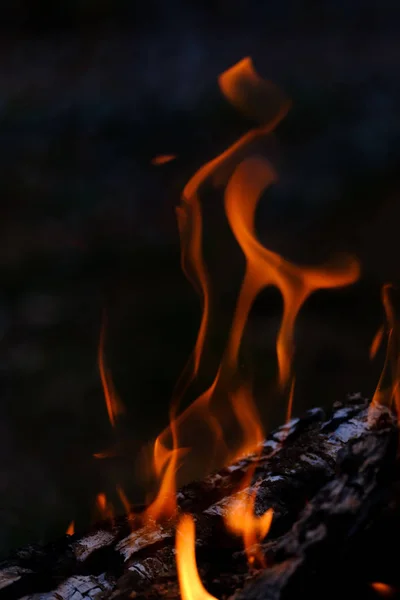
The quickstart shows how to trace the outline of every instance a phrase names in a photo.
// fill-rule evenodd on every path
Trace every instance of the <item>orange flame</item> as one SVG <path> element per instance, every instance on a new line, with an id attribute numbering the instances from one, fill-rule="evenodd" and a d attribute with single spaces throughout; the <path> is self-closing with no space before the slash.
<path id="1" fill-rule="evenodd" d="M 105 324 L 103 319 L 100 332 L 98 351 L 98 362 L 101 380 L 106 404 L 109 419 L 112 426 L 115 427 L 117 417 L 124 413 L 125 409 L 114 388 L 110 372 L 105 365 L 104 356 L 105 334 Z"/>
<path id="2" fill-rule="evenodd" d="M 176 155 L 158 155 L 154 157 L 151 161 L 151 165 L 152 164 L 156 166 L 162 165 L 172 161 L 176 159 Z"/>
<path id="3" fill-rule="evenodd" d="M 382 289 L 382 302 L 384 307 L 387 323 L 388 334 L 387 335 L 387 348 L 384 366 L 370 406 L 381 404 L 389 407 L 394 405 L 398 413 L 400 409 L 400 391 L 399 387 L 400 377 L 400 356 L 399 349 L 400 345 L 399 332 L 395 312 L 391 302 L 390 293 L 392 286 L 389 284 L 385 284 Z"/>
<path id="4" fill-rule="evenodd" d="M 382 325 L 377 331 L 371 344 L 369 353 L 370 359 L 370 361 L 374 359 L 382 343 L 384 335 L 384 326 Z"/>
<path id="5" fill-rule="evenodd" d="M 109 520 L 113 521 L 114 517 L 114 511 L 112 505 L 108 501 L 106 495 L 103 493 L 99 493 L 96 498 L 96 506 L 99 513 L 102 519 Z"/>
<path id="6" fill-rule="evenodd" d="M 66 531 L 66 535 L 73 536 L 75 532 L 75 524 L 72 520 L 68 527 Z"/>
<path id="7" fill-rule="evenodd" d="M 230 397 L 233 410 L 242 429 L 242 433 L 243 437 L 241 446 L 239 450 L 231 460 L 233 462 L 244 456 L 251 454 L 259 450 L 264 439 L 264 434 L 256 406 L 252 397 L 251 390 L 247 387 L 243 386 L 236 391 L 232 393 Z"/>
<path id="8" fill-rule="evenodd" d="M 182 375 L 178 386 L 182 392 L 198 374 L 210 321 L 211 287 L 203 253 L 203 223 L 200 197 L 202 191 L 211 185 L 215 187 L 225 185 L 225 211 L 230 226 L 246 258 L 246 271 L 236 307 L 230 334 L 220 367 L 212 385 L 177 417 L 179 394 L 175 395 L 172 405 L 170 425 L 159 437 L 159 442 L 165 450 L 167 437 L 173 436 L 175 451 L 178 447 L 178 436 L 188 421 L 192 424 L 199 421 L 208 425 L 213 434 L 220 453 L 224 438 L 221 421 L 212 414 L 211 405 L 216 392 L 227 390 L 231 398 L 231 409 L 235 412 L 235 393 L 231 388 L 237 369 L 239 349 L 250 310 L 257 295 L 267 286 L 276 286 L 281 291 L 284 302 L 284 314 L 277 341 L 277 352 L 279 368 L 279 380 L 282 387 L 292 378 L 291 367 L 294 349 L 293 340 L 295 320 L 306 299 L 317 289 L 344 286 L 356 281 L 359 275 L 359 263 L 351 258 L 321 268 L 296 266 L 261 245 L 256 236 L 254 222 L 256 208 L 261 195 L 276 179 L 276 174 L 267 160 L 257 156 L 245 158 L 257 149 L 257 145 L 287 113 L 290 103 L 277 87 L 261 79 L 255 71 L 250 59 L 246 58 L 220 76 L 219 83 L 221 90 L 229 101 L 240 110 L 260 121 L 262 125 L 246 134 L 224 152 L 200 168 L 184 188 L 181 206 L 176 210 L 181 241 L 181 260 L 184 273 L 202 298 L 203 306 L 202 318 L 192 357 Z M 259 417 L 253 419 L 252 432 L 244 431 L 243 452 L 257 445 Z M 251 412 L 251 394 L 238 391 Z M 239 418 L 239 423 L 243 425 L 243 419 Z"/>
<path id="9" fill-rule="evenodd" d="M 255 71 L 250 58 L 245 58 L 219 76 L 219 85 L 222 92 L 231 103 L 241 111 L 252 116 L 261 123 L 262 127 L 253 130 L 243 136 L 224 152 L 201 167 L 183 189 L 181 206 L 176 209 L 181 242 L 181 262 L 183 271 L 197 292 L 201 295 L 203 304 L 203 314 L 193 354 L 193 371 L 189 377 L 189 381 L 197 375 L 209 322 L 210 312 L 210 284 L 202 250 L 202 234 L 203 224 L 200 198 L 201 190 L 208 184 L 219 186 L 222 180 L 226 181 L 230 173 L 241 158 L 249 151 L 249 147 L 268 133 L 283 119 L 290 107 L 289 101 L 279 88 L 259 77 Z M 187 379 L 187 370 L 184 370 L 183 379 Z"/>
<path id="10" fill-rule="evenodd" d="M 375 583 L 371 583 L 371 587 L 380 595 L 384 597 L 389 597 L 393 596 L 395 592 L 394 588 L 390 586 L 387 584 L 380 582 L 373 582 Z"/>
<path id="11" fill-rule="evenodd" d="M 171 435 L 172 422 L 176 431 L 181 429 L 186 420 L 208 422 L 219 444 L 223 442 L 222 430 L 218 420 L 210 413 L 210 404 L 215 391 L 220 381 L 226 377 L 226 368 L 220 368 L 211 386 L 185 411 L 177 418 L 178 403 L 183 392 L 198 373 L 210 320 L 211 288 L 207 269 L 204 261 L 202 245 L 203 233 L 203 223 L 200 196 L 203 188 L 210 184 L 217 186 L 228 179 L 238 161 L 248 153 L 250 147 L 272 129 L 285 115 L 289 108 L 289 101 L 278 88 L 262 80 L 255 72 L 250 59 L 248 57 L 224 73 L 219 78 L 219 85 L 228 100 L 241 110 L 247 110 L 262 122 L 263 126 L 246 134 L 224 152 L 201 167 L 184 188 L 181 206 L 177 208 L 177 217 L 181 243 L 181 265 L 186 276 L 202 299 L 203 306 L 201 322 L 191 359 L 182 374 L 177 386 L 177 390 L 171 410 L 171 424 L 160 436 L 161 442 Z M 239 93 L 242 97 L 234 100 Z"/>
<path id="12" fill-rule="evenodd" d="M 275 174 L 268 161 L 260 157 L 254 157 L 243 160 L 236 168 L 228 184 L 225 194 L 225 204 L 228 221 L 235 236 L 246 258 L 247 266 L 237 306 L 235 321 L 232 329 L 234 338 L 231 348 L 231 361 L 236 363 L 240 342 L 250 309 L 256 297 L 264 287 L 273 285 L 279 289 L 283 297 L 284 307 L 282 322 L 277 339 L 277 354 L 279 370 L 279 380 L 282 387 L 286 386 L 291 374 L 291 367 L 294 348 L 293 341 L 295 320 L 303 304 L 315 290 L 346 286 L 356 281 L 360 271 L 358 262 L 350 256 L 322 267 L 298 267 L 261 245 L 256 236 L 254 220 L 256 207 L 262 193 L 275 179 Z"/>
<path id="13" fill-rule="evenodd" d="M 293 377 L 291 384 L 290 389 L 287 408 L 286 419 L 286 424 L 291 420 L 293 411 L 293 405 L 295 386 L 295 377 Z"/>
<path id="14" fill-rule="evenodd" d="M 228 528 L 234 533 L 242 536 L 249 565 L 256 564 L 265 567 L 265 560 L 259 545 L 269 531 L 273 517 L 273 511 L 270 507 L 262 516 L 256 516 L 254 513 L 257 488 L 249 495 L 244 492 L 231 505 L 225 518 L 225 522 Z"/>
<path id="15" fill-rule="evenodd" d="M 176 533 L 176 559 L 180 591 L 182 600 L 218 600 L 206 591 L 202 583 L 197 569 L 195 553 L 195 526 L 193 518 L 189 515 L 183 515 L 178 525 Z"/>
<path id="16" fill-rule="evenodd" d="M 127 516 L 131 516 L 131 505 L 125 492 L 121 485 L 117 485 L 116 488 L 117 493 L 119 497 L 124 508 L 125 512 Z"/>
<path id="17" fill-rule="evenodd" d="M 251 57 L 246 57 L 240 61 L 219 76 L 218 81 L 220 89 L 227 100 L 240 112 L 258 123 L 269 123 L 270 129 L 274 128 L 288 110 L 290 105 L 288 100 L 276 85 L 260 77 L 255 69 Z"/>
<path id="18" fill-rule="evenodd" d="M 159 481 L 159 488 L 156 497 L 153 501 L 147 508 L 143 516 L 147 519 L 157 520 L 170 518 L 175 515 L 177 508 L 177 504 L 176 473 L 180 465 L 180 460 L 188 451 L 188 449 L 178 447 L 177 433 L 175 420 L 171 419 L 171 427 L 173 447 L 170 451 L 164 446 L 161 440 L 161 435 L 155 440 L 153 451 L 153 465 L 154 471 Z"/>

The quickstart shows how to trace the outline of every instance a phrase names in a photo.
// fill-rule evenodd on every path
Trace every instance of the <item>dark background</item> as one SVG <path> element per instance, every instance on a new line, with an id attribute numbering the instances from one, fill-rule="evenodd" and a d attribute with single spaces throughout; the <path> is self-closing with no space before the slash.
<path id="1" fill-rule="evenodd" d="M 175 212 L 183 186 L 200 165 L 217 154 L 250 126 L 221 99 L 216 82 L 218 74 L 249 54 L 260 74 L 280 85 L 293 100 L 293 108 L 271 141 L 271 150 L 281 181 L 269 192 L 258 214 L 258 227 L 264 243 L 295 261 L 317 263 L 336 250 L 357 253 L 363 264 L 363 280 L 346 290 L 317 293 L 307 304 L 298 323 L 295 413 L 313 405 L 329 405 L 350 390 L 372 394 L 382 364 L 383 350 L 371 364 L 367 350 L 383 318 L 380 297 L 381 283 L 398 279 L 400 124 L 400 9 L 391 2 L 321 2 L 193 1 L 12 1 L 1 6 L 0 71 L 0 372 L 1 390 L 0 451 L 0 553 L 23 543 L 47 540 L 62 534 L 73 518 L 82 529 L 92 520 L 95 495 L 104 490 L 116 504 L 115 485 L 122 482 L 132 502 L 143 500 L 143 487 L 133 469 L 141 446 L 165 427 L 172 390 L 194 343 L 200 318 L 199 301 L 181 272 Z M 253 369 L 257 395 L 267 429 L 283 421 L 285 405 L 269 398 L 268 388 L 276 373 L 274 341 L 281 313 L 280 294 L 269 290 L 258 299 L 247 328 L 244 352 Z M 240 252 L 221 235 L 216 198 L 216 215 L 207 231 L 208 256 L 217 276 L 215 340 L 198 387 L 203 390 L 216 366 L 243 268 Z M 102 311 L 107 312 L 107 361 L 128 414 L 115 433 L 108 423 L 96 361 Z M 95 460 L 92 454 L 114 445 L 118 436 L 122 458 Z M 177 160 L 156 168 L 150 159 L 161 153 L 176 154 Z"/>

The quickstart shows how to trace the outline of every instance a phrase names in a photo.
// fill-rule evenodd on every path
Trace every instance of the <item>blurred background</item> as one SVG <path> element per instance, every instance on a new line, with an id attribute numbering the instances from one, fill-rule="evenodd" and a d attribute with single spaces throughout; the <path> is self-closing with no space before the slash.
<path id="1" fill-rule="evenodd" d="M 133 468 L 141 447 L 167 424 L 169 403 L 177 379 L 193 347 L 201 316 L 199 299 L 181 272 L 175 211 L 183 187 L 196 170 L 252 126 L 225 102 L 217 87 L 217 76 L 245 56 L 251 56 L 259 74 L 284 88 L 294 106 L 270 139 L 270 154 L 281 179 L 266 195 L 256 219 L 262 242 L 294 261 L 317 264 L 336 251 L 356 253 L 364 267 L 361 281 L 347 289 L 316 293 L 302 310 L 297 329 L 295 414 L 315 405 L 328 406 L 353 390 L 372 395 L 382 366 L 384 347 L 370 363 L 369 346 L 383 318 L 380 296 L 382 283 L 399 279 L 400 51 L 400 6 L 389 0 L 264 1 L 102 0 L 14 0 L 1 6 L 0 69 L 0 371 L 1 393 L 0 442 L 0 554 L 22 544 L 46 541 L 63 534 L 72 520 L 82 530 L 97 516 L 92 512 L 96 495 L 104 491 L 122 512 L 114 488 L 121 482 L 132 503 L 143 501 L 144 489 Z M 216 283 L 213 339 L 197 391 L 202 391 L 216 369 L 243 271 L 243 257 L 223 232 L 220 197 L 208 202 L 207 255 Z M 243 351 L 251 370 L 267 430 L 283 422 L 286 406 L 269 398 L 268 389 L 276 374 L 274 342 L 283 306 L 278 291 L 269 289 L 256 302 L 246 332 Z M 105 354 L 117 390 L 128 410 L 120 427 L 113 432 L 107 416 L 96 359 L 103 311 L 107 314 Z M 99 460 L 92 455 L 116 445 L 122 450 L 119 458 Z M 165 154 L 177 155 L 174 161 L 154 166 L 153 157 Z"/>

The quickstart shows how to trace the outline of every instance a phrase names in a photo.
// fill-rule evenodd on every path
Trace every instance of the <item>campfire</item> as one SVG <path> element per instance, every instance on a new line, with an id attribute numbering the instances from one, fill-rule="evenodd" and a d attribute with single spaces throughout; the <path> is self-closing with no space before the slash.
<path id="1" fill-rule="evenodd" d="M 360 264 L 353 256 L 340 256 L 323 265 L 298 266 L 263 245 L 256 235 L 255 219 L 258 202 L 279 176 L 262 151 L 262 142 L 286 115 L 291 105 L 282 90 L 258 76 L 250 58 L 244 59 L 219 76 L 220 90 L 230 104 L 257 125 L 218 156 L 203 165 L 186 185 L 177 212 L 183 271 L 202 301 L 202 316 L 193 352 L 180 378 L 171 403 L 169 425 L 154 441 L 148 467 L 158 487 L 144 507 L 133 507 L 121 486 L 116 490 L 127 514 L 118 517 L 105 494 L 100 489 L 95 503 L 99 521 L 87 534 L 78 533 L 72 520 L 64 537 L 50 546 L 22 548 L 0 566 L 0 587 L 5 598 L 50 598 L 79 600 L 83 598 L 181 598 L 185 600 L 293 598 L 305 593 L 309 597 L 395 597 L 400 582 L 394 553 L 387 542 L 400 532 L 400 515 L 396 412 L 400 403 L 398 333 L 389 284 L 381 292 L 387 319 L 371 342 L 371 359 L 386 339 L 387 355 L 379 383 L 370 403 L 357 392 L 337 401 L 328 416 L 319 408 L 311 409 L 298 419 L 291 416 L 296 389 L 293 365 L 295 323 L 300 310 L 314 291 L 349 286 L 360 278 Z M 181 408 L 186 393 L 198 376 L 207 350 L 207 340 L 212 327 L 213 285 L 203 250 L 204 230 L 202 198 L 210 188 L 222 192 L 226 219 L 235 240 L 245 258 L 245 268 L 225 346 L 214 380 L 188 407 Z M 277 371 L 274 401 L 287 403 L 287 420 L 278 430 L 266 435 L 253 393 L 252 382 L 241 369 L 240 348 L 252 306 L 261 292 L 270 285 L 278 289 L 283 299 L 283 314 L 276 341 Z M 104 356 L 106 324 L 104 319 L 100 337 L 98 361 L 109 420 L 113 428 L 124 416 L 124 405 L 116 393 Z M 178 489 L 178 473 L 199 461 L 207 475 Z M 159 155 L 151 162 L 158 167 L 175 159 L 174 155 Z M 99 460 L 112 455 L 113 449 L 96 453 Z M 199 449 L 190 443 L 194 438 L 202 440 Z"/>

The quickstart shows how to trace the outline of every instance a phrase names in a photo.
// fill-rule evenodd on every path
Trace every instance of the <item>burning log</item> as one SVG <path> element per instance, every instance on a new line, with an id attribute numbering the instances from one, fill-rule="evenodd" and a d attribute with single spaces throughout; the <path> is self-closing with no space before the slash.
<path id="1" fill-rule="evenodd" d="M 251 455 L 201 481 L 187 485 L 178 492 L 179 512 L 192 514 L 196 523 L 197 561 L 208 590 L 219 598 L 237 593 L 237 600 L 289 597 L 293 590 L 306 589 L 320 594 L 322 578 L 336 578 L 339 565 L 348 575 L 348 563 L 361 568 L 360 559 L 348 558 L 361 547 L 361 556 L 372 550 L 368 538 L 383 540 L 379 525 L 385 522 L 386 533 L 398 506 L 392 502 L 397 484 L 394 477 L 396 428 L 390 412 L 384 408 L 370 409 L 365 401 L 357 394 L 349 397 L 345 403 L 337 404 L 328 421 L 320 409 L 309 410 L 301 419 L 294 419 L 271 434 L 263 444 L 261 456 Z M 176 520 L 138 527 L 133 516 L 99 524 L 86 535 L 67 535 L 50 546 L 22 548 L 0 565 L 0 590 L 4 599 L 53 598 L 78 600 L 82 598 L 179 597 L 176 574 L 174 547 Z M 270 532 L 262 547 L 267 566 L 262 569 L 248 569 L 240 538 L 230 534 L 223 525 L 226 510 L 234 498 L 242 499 L 254 491 L 252 487 L 238 492 L 238 482 L 255 465 L 253 481 L 257 481 L 255 512 L 259 515 L 272 507 L 274 516 Z M 393 525 L 400 526 L 399 514 Z"/>

